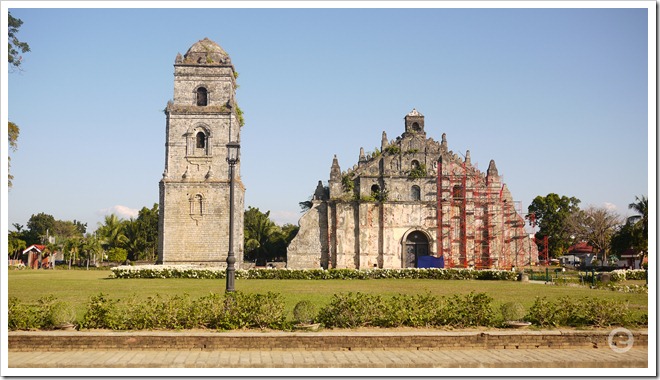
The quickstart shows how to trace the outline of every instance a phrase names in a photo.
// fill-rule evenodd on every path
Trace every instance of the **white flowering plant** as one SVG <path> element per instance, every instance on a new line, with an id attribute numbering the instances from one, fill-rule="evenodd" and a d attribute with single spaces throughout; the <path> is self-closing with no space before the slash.
<path id="1" fill-rule="evenodd" d="M 394 269 L 370 269 L 366 270 L 348 269 L 254 269 L 236 270 L 235 275 L 237 279 L 297 279 L 316 280 L 339 279 L 347 280 L 360 279 L 395 279 L 399 278 L 412 279 L 467 280 L 496 280 L 513 281 L 517 279 L 517 273 L 512 271 L 491 269 L 480 270 L 459 268 L 416 268 Z M 218 279 L 226 278 L 226 267 L 205 267 L 190 265 L 144 265 L 142 266 L 124 266 L 112 267 L 112 278 L 183 278 Z"/>

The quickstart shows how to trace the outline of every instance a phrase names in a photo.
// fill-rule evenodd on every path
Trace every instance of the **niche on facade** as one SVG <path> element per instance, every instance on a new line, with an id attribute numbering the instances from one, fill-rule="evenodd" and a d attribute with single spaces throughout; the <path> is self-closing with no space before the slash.
<path id="1" fill-rule="evenodd" d="M 414 201 L 420 201 L 421 199 L 421 190 L 419 186 L 415 185 L 414 184 L 411 188 L 411 200 Z"/>
<path id="2" fill-rule="evenodd" d="M 206 205 L 206 201 L 204 197 L 201 193 L 196 193 L 188 198 L 189 204 L 189 214 L 192 219 L 195 220 L 196 224 L 207 214 Z"/>

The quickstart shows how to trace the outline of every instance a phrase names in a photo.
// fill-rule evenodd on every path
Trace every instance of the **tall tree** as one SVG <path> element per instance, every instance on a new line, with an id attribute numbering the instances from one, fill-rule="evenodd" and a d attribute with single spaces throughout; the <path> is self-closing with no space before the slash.
<path id="1" fill-rule="evenodd" d="M 99 226 L 97 230 L 97 236 L 101 241 L 102 246 L 106 250 L 113 248 L 121 248 L 128 240 L 124 232 L 124 223 L 114 214 L 112 214 L 104 217 L 104 224 Z"/>
<path id="2" fill-rule="evenodd" d="M 244 215 L 244 246 L 246 259 L 251 260 L 256 260 L 258 265 L 264 265 L 266 260 L 266 254 L 269 250 L 269 242 L 274 234 L 278 233 L 278 228 L 276 224 L 269 219 L 270 211 L 263 213 L 257 208 L 249 206 Z"/>
<path id="3" fill-rule="evenodd" d="M 35 244 L 45 244 L 47 241 L 47 236 L 50 236 L 51 231 L 53 231 L 56 221 L 54 217 L 49 214 L 41 213 L 34 215 L 32 215 L 27 224 L 27 227 L 29 231 L 26 242 L 28 245 Z"/>
<path id="4" fill-rule="evenodd" d="M 621 223 L 621 218 L 618 213 L 602 207 L 589 206 L 586 210 L 581 210 L 575 213 L 568 219 L 571 230 L 574 236 L 580 241 L 585 241 L 593 247 L 601 256 L 603 261 L 603 265 L 607 265 L 607 255 L 610 250 L 612 237 Z"/>
<path id="5" fill-rule="evenodd" d="M 568 223 L 568 218 L 579 210 L 579 206 L 580 200 L 574 197 L 560 196 L 554 193 L 551 193 L 544 197 L 538 196 L 534 199 L 528 208 L 528 213 L 526 217 L 534 227 L 538 226 L 539 230 L 536 234 L 537 241 L 542 239 L 545 235 L 549 237 L 548 243 L 549 255 L 553 257 L 561 256 L 570 245 L 571 237 L 570 227 Z"/>
<path id="6" fill-rule="evenodd" d="M 15 259 L 20 258 L 23 250 L 27 249 L 26 241 L 22 239 L 22 234 L 18 231 L 10 231 L 8 235 L 8 251 L 10 258 Z"/>
<path id="7" fill-rule="evenodd" d="M 139 211 L 136 221 L 140 231 L 140 238 L 143 239 L 145 244 L 141 254 L 141 259 L 150 260 L 155 260 L 158 254 L 157 250 L 158 240 L 158 221 L 159 217 L 158 204 L 155 202 L 151 209 L 144 207 Z"/>
<path id="8" fill-rule="evenodd" d="M 16 124 L 12 122 L 8 122 L 8 135 L 9 145 L 10 149 L 14 152 L 16 151 L 18 146 L 17 143 L 18 137 L 20 132 L 19 128 Z M 12 183 L 13 178 L 14 178 L 12 174 L 8 174 L 8 185 L 10 189 L 13 185 L 13 181 Z M 8 156 L 8 166 L 9 164 L 8 170 L 9 172 L 11 165 L 11 157 Z"/>
<path id="9" fill-rule="evenodd" d="M 26 53 L 30 51 L 29 45 L 25 42 L 20 41 L 17 36 L 19 29 L 23 24 L 23 20 L 13 17 L 9 11 L 8 14 L 8 61 L 11 67 L 16 68 L 20 67 L 22 60 L 20 53 Z"/>
<path id="10" fill-rule="evenodd" d="M 640 253 L 640 268 L 644 259 L 648 254 L 648 199 L 644 194 L 640 197 L 635 196 L 635 202 L 629 204 L 629 209 L 634 210 L 638 214 L 628 218 L 627 222 L 632 225 L 632 245 L 635 250 Z"/>
<path id="11" fill-rule="evenodd" d="M 91 259 L 96 263 L 97 258 L 101 256 L 103 251 L 100 240 L 93 234 L 89 234 L 85 236 L 82 242 L 81 251 L 83 257 L 85 258 L 87 267 L 88 269 Z"/>
<path id="12" fill-rule="evenodd" d="M 23 21 L 12 16 L 10 12 L 8 12 L 8 61 L 11 69 L 18 69 L 22 61 L 22 56 L 19 56 L 20 52 L 25 53 L 29 52 L 30 49 L 28 44 L 19 40 L 16 36 Z M 8 122 L 8 135 L 9 145 L 13 152 L 18 148 L 17 142 L 20 130 L 18 126 L 12 122 Z M 8 174 L 8 185 L 10 189 L 12 186 L 13 175 Z M 11 157 L 8 157 L 8 161 L 11 162 Z"/>

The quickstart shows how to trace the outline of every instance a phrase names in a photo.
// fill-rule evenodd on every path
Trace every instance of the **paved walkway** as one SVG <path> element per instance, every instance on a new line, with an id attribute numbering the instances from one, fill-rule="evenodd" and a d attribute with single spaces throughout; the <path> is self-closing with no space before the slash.
<path id="1" fill-rule="evenodd" d="M 487 350 L 420 350 L 336 351 L 256 351 L 222 351 L 188 350 L 171 351 L 161 350 L 126 350 L 38 352 L 8 351 L 8 368 L 15 368 L 644 368 L 648 367 L 648 350 L 644 348 L 632 349 L 624 353 L 619 353 L 607 348 L 599 349 L 509 349 Z"/>

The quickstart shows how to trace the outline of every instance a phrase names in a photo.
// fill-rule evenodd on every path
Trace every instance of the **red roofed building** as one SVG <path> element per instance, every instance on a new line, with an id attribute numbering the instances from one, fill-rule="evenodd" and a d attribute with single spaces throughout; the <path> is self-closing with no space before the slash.
<path id="1" fill-rule="evenodd" d="M 33 244 L 27 248 L 23 252 L 23 256 L 27 255 L 27 261 L 26 265 L 33 269 L 37 269 L 41 267 L 50 267 L 49 259 L 50 255 L 46 248 L 46 246 L 44 245 Z"/>
<path id="2" fill-rule="evenodd" d="M 581 263 L 589 267 L 596 258 L 597 253 L 592 246 L 591 246 L 586 242 L 580 242 L 571 246 L 567 249 L 567 253 L 559 258 L 562 264 L 566 265 L 579 266 Z"/>

